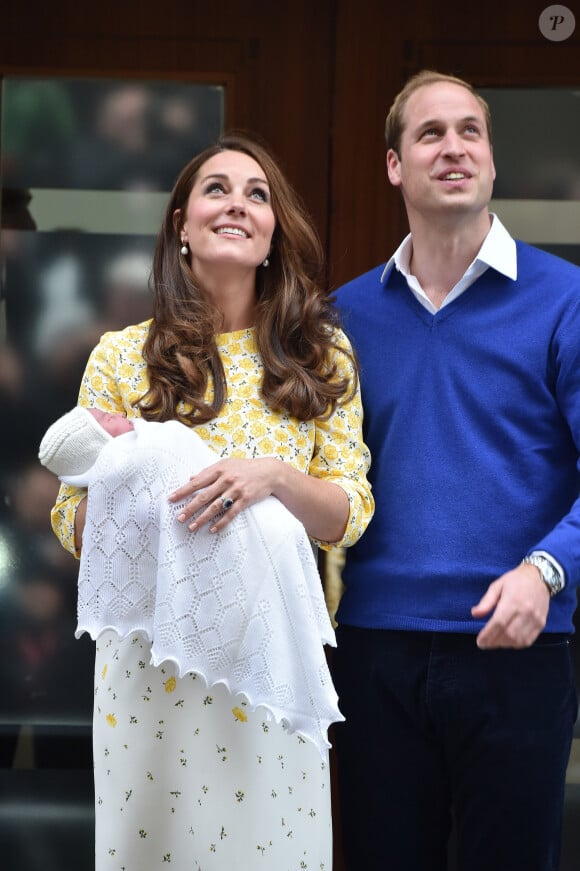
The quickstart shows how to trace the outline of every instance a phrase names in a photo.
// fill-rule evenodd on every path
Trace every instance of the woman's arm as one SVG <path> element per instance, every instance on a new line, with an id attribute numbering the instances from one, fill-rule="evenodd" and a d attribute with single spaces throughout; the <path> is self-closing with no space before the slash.
<path id="1" fill-rule="evenodd" d="M 349 515 L 349 501 L 345 490 L 335 483 L 303 473 L 281 460 L 271 457 L 251 459 L 226 459 L 207 467 L 171 495 L 170 500 L 176 502 L 192 497 L 178 517 L 181 522 L 189 522 L 189 528 L 194 530 L 207 523 L 211 523 L 211 531 L 217 532 L 224 527 L 245 508 L 271 495 L 276 497 L 300 520 L 310 537 L 326 542 L 337 542 L 343 538 Z M 223 499 L 233 499 L 233 505 L 224 513 Z M 202 509 L 200 516 L 190 519 Z"/>
<path id="2" fill-rule="evenodd" d="M 139 350 L 143 342 L 137 326 L 132 333 L 105 333 L 90 355 L 81 383 L 78 401 L 79 405 L 99 408 L 113 413 L 130 411 L 130 403 L 124 399 L 118 386 L 122 375 L 127 393 L 144 391 L 141 381 L 144 364 L 140 367 L 136 363 L 139 359 Z M 79 558 L 86 513 L 87 490 L 62 483 L 55 505 L 51 512 L 51 523 L 54 531 L 64 548 Z M 134 348 L 126 338 L 127 334 L 133 340 Z"/>
<path id="3" fill-rule="evenodd" d="M 79 503 L 75 513 L 74 526 L 74 534 L 75 552 L 80 553 L 82 545 L 82 537 L 86 520 L 87 504 L 87 497 L 84 497 Z"/>
<path id="4" fill-rule="evenodd" d="M 68 485 L 62 484 L 59 491 L 56 502 L 51 511 L 51 521 L 52 529 L 64 548 L 79 559 L 80 555 L 80 547 L 86 509 L 86 491 Z M 84 510 L 79 518 L 78 525 L 76 517 L 79 506 L 84 503 Z"/>

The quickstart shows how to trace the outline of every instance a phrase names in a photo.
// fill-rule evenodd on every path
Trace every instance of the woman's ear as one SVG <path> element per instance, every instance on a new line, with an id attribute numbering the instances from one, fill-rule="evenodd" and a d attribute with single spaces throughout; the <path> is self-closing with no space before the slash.
<path id="1" fill-rule="evenodd" d="M 176 232 L 179 232 L 181 228 L 181 209 L 176 209 L 173 213 L 173 225 Z"/>

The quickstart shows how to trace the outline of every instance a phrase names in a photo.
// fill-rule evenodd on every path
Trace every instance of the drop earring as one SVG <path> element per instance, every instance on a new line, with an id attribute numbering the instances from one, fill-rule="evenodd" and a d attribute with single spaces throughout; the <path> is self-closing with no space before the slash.
<path id="1" fill-rule="evenodd" d="M 189 250 L 187 244 L 185 240 L 182 240 L 182 246 L 180 250 L 180 253 L 185 256 L 189 253 Z"/>
<path id="2" fill-rule="evenodd" d="M 268 256 L 266 256 L 266 257 L 262 263 L 262 265 L 265 269 L 266 268 L 269 266 L 270 261 Z"/>

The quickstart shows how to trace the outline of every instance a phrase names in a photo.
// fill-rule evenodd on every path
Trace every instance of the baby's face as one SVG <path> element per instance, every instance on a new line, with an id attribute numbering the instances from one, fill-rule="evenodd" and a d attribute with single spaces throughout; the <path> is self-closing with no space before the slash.
<path id="1" fill-rule="evenodd" d="M 99 409 L 94 408 L 88 410 L 97 421 L 110 435 L 114 437 L 126 432 L 132 431 L 134 428 L 133 423 L 127 419 L 125 415 L 121 413 L 111 413 L 103 411 Z"/>

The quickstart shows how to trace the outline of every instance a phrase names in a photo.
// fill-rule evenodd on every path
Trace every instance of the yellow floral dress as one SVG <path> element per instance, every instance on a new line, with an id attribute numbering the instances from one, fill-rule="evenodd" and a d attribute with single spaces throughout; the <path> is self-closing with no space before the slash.
<path id="1" fill-rule="evenodd" d="M 156 668 L 150 664 L 150 643 L 136 632 L 123 640 L 107 630 L 96 639 L 95 694 L 93 729 L 96 823 L 96 871 L 157 871 L 166 865 L 178 871 L 223 871 L 227 868 L 273 871 L 332 871 L 332 839 L 328 759 L 312 744 L 267 717 L 263 709 L 250 711 L 242 698 L 231 696 L 221 684 L 208 689 L 201 678 L 191 674 L 179 679 L 170 662 Z M 218 416 L 195 430 L 221 456 L 255 457 L 274 454 L 304 472 L 331 480 L 344 488 L 350 502 L 350 515 L 342 547 L 355 543 L 372 517 L 373 502 L 366 476 L 370 459 L 361 435 L 362 413 L 359 394 L 327 420 L 302 422 L 267 407 L 259 395 L 263 367 L 252 328 L 217 336 L 228 387 L 227 401 Z M 141 350 L 149 327 L 149 322 L 104 335 L 90 356 L 80 389 L 79 403 L 135 417 L 132 402 L 142 396 L 149 385 Z M 52 514 L 53 528 L 65 547 L 74 553 L 74 514 L 85 492 L 63 484 Z"/>

